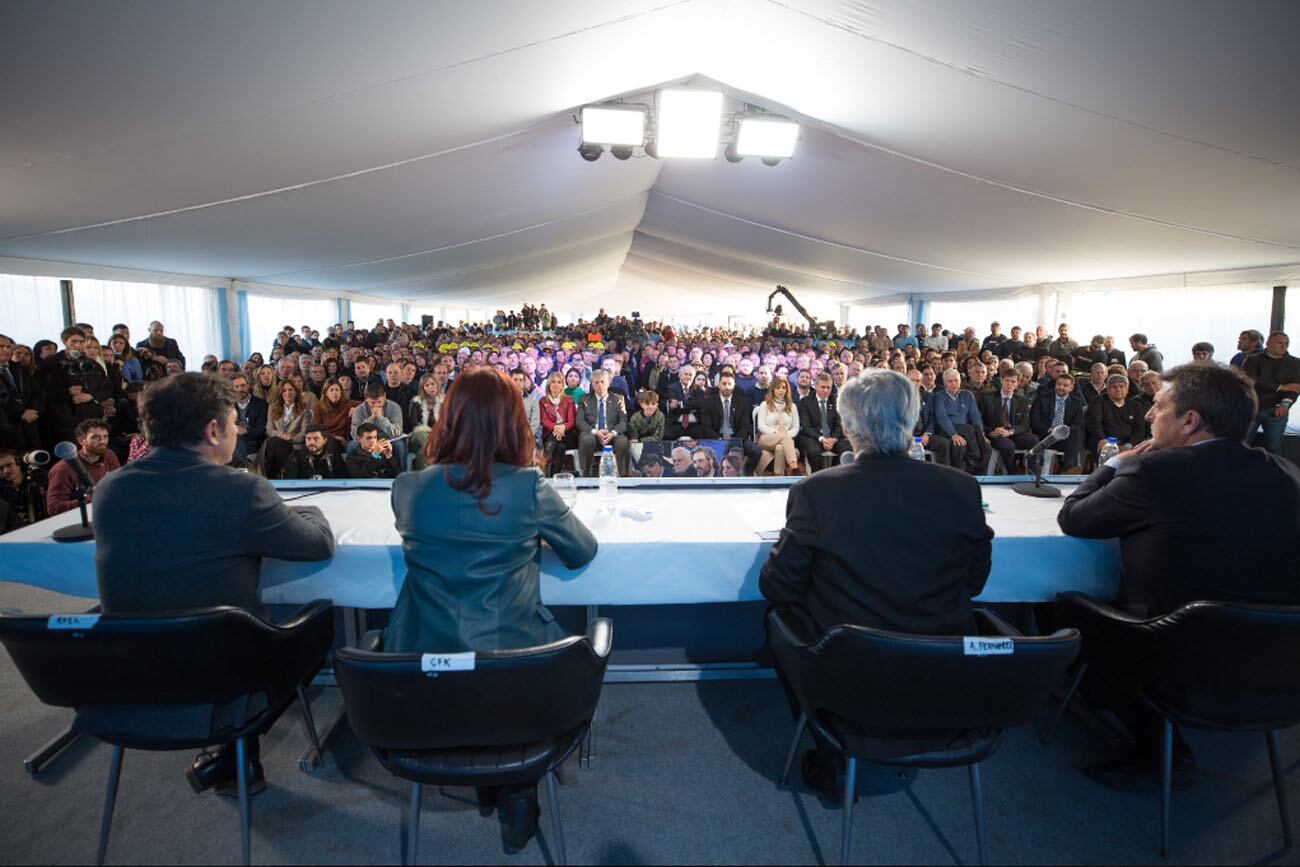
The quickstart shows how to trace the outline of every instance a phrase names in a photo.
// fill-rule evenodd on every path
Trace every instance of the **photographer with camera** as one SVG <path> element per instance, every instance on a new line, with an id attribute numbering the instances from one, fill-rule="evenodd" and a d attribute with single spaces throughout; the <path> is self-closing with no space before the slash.
<path id="1" fill-rule="evenodd" d="M 114 400 L 113 385 L 103 367 L 84 355 L 85 333 L 75 325 L 64 329 L 60 336 L 65 349 L 42 361 L 37 369 L 37 377 L 44 388 L 46 397 L 47 423 L 46 432 L 50 442 L 71 440 L 79 423 L 91 419 L 101 419 L 105 416 L 104 403 Z"/>
<path id="2" fill-rule="evenodd" d="M 7 448 L 0 448 L 0 502 L 4 503 L 10 514 L 10 522 L 20 526 L 35 523 L 46 518 L 45 499 L 46 480 L 50 454 L 44 451 L 34 451 L 21 455 Z"/>

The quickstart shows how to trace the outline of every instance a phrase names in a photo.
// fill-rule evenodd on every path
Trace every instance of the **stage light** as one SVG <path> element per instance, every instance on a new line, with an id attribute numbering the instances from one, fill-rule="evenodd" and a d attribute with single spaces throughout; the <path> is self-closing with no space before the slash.
<path id="1" fill-rule="evenodd" d="M 587 143 L 610 145 L 639 146 L 644 143 L 646 114 L 643 109 L 602 106 L 587 106 L 582 109 L 582 142 Z"/>
<path id="2" fill-rule="evenodd" d="M 622 161 L 628 160 L 633 154 L 633 148 L 628 145 L 614 145 L 610 147 L 610 152 L 613 157 Z"/>
<path id="3" fill-rule="evenodd" d="M 798 124 L 789 120 L 761 117 L 742 118 L 736 143 L 736 152 L 743 156 L 755 156 L 782 159 L 792 157 L 799 131 Z"/>
<path id="4" fill-rule="evenodd" d="M 737 152 L 735 143 L 732 143 L 727 145 L 724 151 L 724 155 L 727 161 L 733 163 L 738 163 L 742 161 L 744 157 Z"/>
<path id="5" fill-rule="evenodd" d="M 644 149 L 647 156 L 657 160 L 660 158 L 658 151 L 657 143 L 652 140 L 646 142 Z"/>
<path id="6" fill-rule="evenodd" d="M 598 144 L 584 143 L 579 145 L 578 151 L 582 158 L 590 162 L 597 161 L 603 152 L 603 147 Z"/>
<path id="7" fill-rule="evenodd" d="M 772 167 L 776 166 L 781 162 L 781 158 L 777 157 L 772 157 L 762 157 L 761 162 L 765 165 Z"/>
<path id="8" fill-rule="evenodd" d="M 660 92 L 656 142 L 659 156 L 666 158 L 700 158 L 713 159 L 716 155 L 721 119 L 723 96 L 722 92 L 694 90 L 665 90 Z"/>

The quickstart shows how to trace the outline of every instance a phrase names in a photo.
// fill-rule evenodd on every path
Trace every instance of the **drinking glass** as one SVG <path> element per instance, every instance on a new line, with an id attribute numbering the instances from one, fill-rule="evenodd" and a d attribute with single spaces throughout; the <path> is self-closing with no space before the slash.
<path id="1" fill-rule="evenodd" d="M 556 473 L 551 482 L 567 507 L 572 509 L 576 502 L 578 494 L 575 477 L 572 473 Z"/>

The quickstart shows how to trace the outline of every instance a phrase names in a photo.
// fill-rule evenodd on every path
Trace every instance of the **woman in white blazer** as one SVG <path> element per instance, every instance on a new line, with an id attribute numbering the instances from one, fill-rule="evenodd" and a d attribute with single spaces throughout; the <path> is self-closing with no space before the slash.
<path id="1" fill-rule="evenodd" d="M 775 461 L 774 475 L 783 476 L 787 469 L 792 473 L 800 473 L 800 457 L 794 442 L 799 430 L 799 414 L 790 393 L 789 381 L 785 378 L 781 377 L 774 380 L 767 393 L 766 400 L 758 406 L 755 417 L 757 441 L 762 453 L 754 475 L 762 475 L 769 464 Z"/>

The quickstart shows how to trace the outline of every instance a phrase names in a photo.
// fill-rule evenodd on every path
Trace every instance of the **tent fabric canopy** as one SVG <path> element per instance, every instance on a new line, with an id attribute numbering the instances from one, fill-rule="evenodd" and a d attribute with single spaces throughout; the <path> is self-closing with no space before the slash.
<path id="1" fill-rule="evenodd" d="M 1044 0 L 627 0 L 430 4 L 422 0 L 231 2 L 13 0 L 0 13 L 0 256 L 197 276 L 196 286 L 220 279 L 417 304 L 475 307 L 545 300 L 557 310 L 604 306 L 658 313 L 747 309 L 780 281 L 818 312 L 906 297 L 1228 270 L 1295 267 L 1300 261 L 1300 66 L 1293 58 L 1300 6 L 1288 0 L 1150 0 L 1146 2 Z M 804 125 L 795 158 L 775 167 L 722 160 L 580 159 L 574 114 L 582 105 L 678 84 L 722 88 L 729 97 L 793 117 Z"/>

